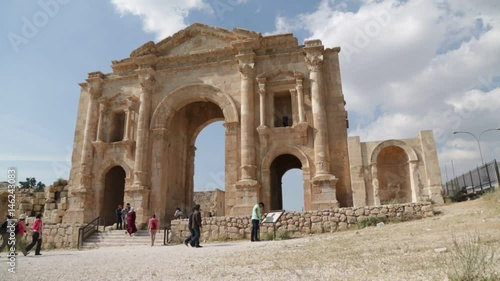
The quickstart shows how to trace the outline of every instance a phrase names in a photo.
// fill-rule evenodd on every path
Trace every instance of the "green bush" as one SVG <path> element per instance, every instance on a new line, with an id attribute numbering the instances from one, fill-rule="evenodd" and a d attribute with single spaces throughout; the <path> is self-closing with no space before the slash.
<path id="1" fill-rule="evenodd" d="M 53 186 L 55 187 L 59 186 L 63 186 L 63 187 L 67 185 L 68 184 L 68 180 L 62 179 L 64 178 L 61 178 L 57 179 L 57 180 L 53 182 Z"/>
<path id="2" fill-rule="evenodd" d="M 290 235 L 288 231 L 286 230 L 282 231 L 278 231 L 276 235 L 277 239 L 280 240 L 285 240 L 290 239 Z"/>
<path id="3" fill-rule="evenodd" d="M 274 240 L 274 235 L 272 231 L 270 232 L 266 232 L 264 235 L 263 240 L 265 240 L 269 241 Z"/>
<path id="4" fill-rule="evenodd" d="M 444 264 L 447 269 L 448 279 L 454 281 L 474 281 L 478 280 L 483 281 L 487 281 L 500 280 L 500 276 L 495 271 L 495 267 L 494 262 L 495 258 L 495 254 L 493 249 L 482 242 L 478 234 L 466 234 L 461 242 L 453 234 L 453 242 L 452 249 Z"/>
<path id="5" fill-rule="evenodd" d="M 387 222 L 387 218 L 385 217 L 378 217 L 372 216 L 365 219 L 359 220 L 356 223 L 357 228 L 360 229 L 371 226 L 375 226 L 376 225 L 380 222 L 386 223 Z"/>

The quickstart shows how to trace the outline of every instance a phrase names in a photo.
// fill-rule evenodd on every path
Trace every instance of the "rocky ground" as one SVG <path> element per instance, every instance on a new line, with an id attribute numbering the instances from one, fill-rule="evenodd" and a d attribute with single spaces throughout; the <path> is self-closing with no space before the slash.
<path id="1" fill-rule="evenodd" d="M 178 245 L 165 246 L 117 247 L 81 251 L 75 250 L 61 250 L 45 251 L 42 256 L 20 256 L 17 261 L 17 274 L 8 274 L 5 251 L 1 256 L 0 271 L 1 280 L 203 280 L 347 280 L 447 280 L 447 273 L 457 261 L 450 261 L 455 249 L 453 245 L 454 241 L 461 243 L 468 237 L 480 237 L 482 246 L 487 250 L 496 252 L 494 270 L 500 271 L 500 200 L 477 200 L 435 207 L 439 214 L 432 218 L 368 228 L 280 241 L 258 242 L 242 241 L 236 242 L 203 244 L 203 248 L 196 249 Z"/>

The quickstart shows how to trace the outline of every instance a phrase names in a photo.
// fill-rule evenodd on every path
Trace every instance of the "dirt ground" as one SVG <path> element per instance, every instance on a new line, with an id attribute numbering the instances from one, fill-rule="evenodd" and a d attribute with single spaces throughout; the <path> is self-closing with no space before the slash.
<path id="1" fill-rule="evenodd" d="M 20 256 L 17 260 L 16 274 L 7 273 L 8 266 L 6 262 L 0 262 L 0 280 L 191 280 L 364 280 L 446 280 L 452 254 L 454 250 L 453 241 L 460 243 L 467 237 L 480 237 L 482 246 L 495 252 L 496 271 L 500 274 L 500 200 L 477 200 L 434 207 L 439 214 L 433 217 L 420 220 L 367 228 L 312 236 L 290 240 L 259 242 L 242 241 L 223 243 L 209 243 L 198 249 L 188 248 L 183 245 L 126 247 L 113 247 L 82 251 L 72 250 L 57 250 L 43 252 L 42 256 Z M 1 254 L 0 260 L 6 261 L 5 253 Z"/>

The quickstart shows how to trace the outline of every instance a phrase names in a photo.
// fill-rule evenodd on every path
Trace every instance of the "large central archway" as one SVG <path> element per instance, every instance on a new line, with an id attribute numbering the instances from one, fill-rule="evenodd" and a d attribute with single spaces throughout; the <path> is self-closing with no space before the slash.
<path id="1" fill-rule="evenodd" d="M 191 85 L 174 91 L 165 98 L 155 111 L 152 121 L 152 130 L 155 135 L 153 139 L 152 178 L 151 212 L 159 214 L 162 221 L 168 223 L 172 218 L 175 208 L 178 207 L 187 212 L 191 209 L 193 204 L 195 145 L 196 138 L 203 128 L 216 121 L 224 121 L 226 128 L 225 142 L 226 146 L 226 171 L 229 166 L 232 170 L 239 166 L 235 149 L 227 149 L 228 145 L 236 145 L 236 134 L 227 132 L 227 126 L 236 127 L 238 115 L 232 100 L 214 87 L 205 85 Z M 236 177 L 234 176 L 229 181 L 236 182 Z M 228 183 L 228 178 L 226 178 L 226 191 Z"/>

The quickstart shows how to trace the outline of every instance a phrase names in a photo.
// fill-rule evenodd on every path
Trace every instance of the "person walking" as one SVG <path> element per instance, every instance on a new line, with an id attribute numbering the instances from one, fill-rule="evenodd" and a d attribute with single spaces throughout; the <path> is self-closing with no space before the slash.
<path id="1" fill-rule="evenodd" d="M 188 246 L 188 242 L 190 245 L 190 243 L 192 239 L 195 235 L 194 236 L 194 231 L 192 227 L 192 223 L 194 211 L 195 211 L 196 207 L 193 207 L 192 211 L 188 218 L 188 230 L 190 231 L 190 235 L 186 238 L 184 242 L 185 246 Z"/>
<path id="2" fill-rule="evenodd" d="M 125 229 L 125 233 L 127 234 L 128 225 L 127 224 L 128 213 L 130 210 L 130 203 L 127 203 L 125 207 L 125 208 L 122 209 L 122 215 L 123 229 Z"/>
<path id="3" fill-rule="evenodd" d="M 154 246 L 154 243 L 156 235 L 158 228 L 158 219 L 156 219 L 156 215 L 154 214 L 153 214 L 148 223 L 148 230 L 150 234 L 151 240 L 151 246 Z"/>
<path id="4" fill-rule="evenodd" d="M 12 227 L 15 224 L 10 215 L 8 215 L 7 214 L 6 219 L 2 224 L 0 229 L 0 233 L 2 238 L 2 243 L 0 246 L 0 252 L 2 252 L 5 247 L 6 246 L 7 246 L 11 231 Z"/>
<path id="5" fill-rule="evenodd" d="M 132 207 L 128 213 L 127 216 L 127 233 L 131 236 L 138 231 L 137 230 L 135 223 L 136 221 L 136 214 L 134 208 Z"/>
<path id="6" fill-rule="evenodd" d="M 121 203 L 115 211 L 117 224 L 117 229 L 120 230 L 121 230 L 123 226 L 122 223 L 123 219 L 122 218 L 122 206 Z"/>
<path id="7" fill-rule="evenodd" d="M 42 244 L 43 226 L 42 215 L 38 214 L 34 223 L 33 222 L 32 233 L 32 243 L 26 247 L 27 248 L 23 250 L 24 257 L 25 256 L 29 254 L 31 249 L 36 245 L 35 254 L 36 255 L 43 255 L 40 253 Z"/>
<path id="8" fill-rule="evenodd" d="M 26 216 L 25 214 L 21 214 L 17 223 L 17 230 L 15 247 L 16 249 L 16 254 L 17 256 L 17 251 L 19 248 L 20 242 L 27 230 L 25 223 Z"/>
<path id="9" fill-rule="evenodd" d="M 264 207 L 264 202 L 260 202 L 254 206 L 253 209 L 251 218 L 252 222 L 251 240 L 252 242 L 256 241 L 260 241 L 259 236 L 259 228 L 261 216 L 261 211 Z"/>
<path id="10" fill-rule="evenodd" d="M 200 209 L 200 205 L 196 203 L 195 208 L 195 209 L 193 213 L 192 224 L 193 234 L 194 234 L 190 242 L 191 246 L 197 248 L 201 248 L 200 243 L 200 238 L 202 227 L 202 221 Z"/>

